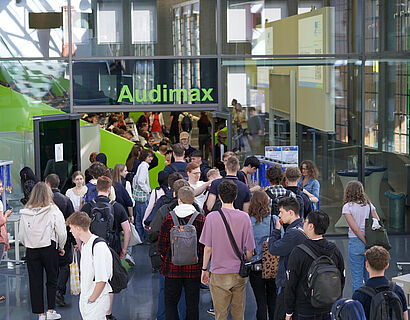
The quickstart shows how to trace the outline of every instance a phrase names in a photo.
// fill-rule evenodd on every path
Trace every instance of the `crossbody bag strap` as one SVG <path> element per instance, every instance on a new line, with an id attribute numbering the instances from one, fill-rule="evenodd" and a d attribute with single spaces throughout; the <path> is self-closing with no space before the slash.
<path id="1" fill-rule="evenodd" d="M 222 218 L 226 228 L 228 236 L 230 240 L 232 246 L 236 254 L 241 261 L 242 261 L 243 258 L 242 255 L 241 255 L 235 240 L 232 233 L 231 229 L 226 219 L 226 218 L 221 209 L 217 209 L 220 214 Z"/>

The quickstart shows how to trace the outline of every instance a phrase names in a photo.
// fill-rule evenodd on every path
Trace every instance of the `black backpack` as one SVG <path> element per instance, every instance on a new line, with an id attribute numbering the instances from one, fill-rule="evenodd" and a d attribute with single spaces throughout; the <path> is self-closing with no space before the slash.
<path id="1" fill-rule="evenodd" d="M 298 188 L 298 192 L 296 193 L 295 193 L 297 201 L 298 201 L 300 207 L 299 211 L 299 215 L 301 218 L 305 218 L 305 208 L 304 203 L 303 192 L 302 190 Z"/>
<path id="2" fill-rule="evenodd" d="M 179 170 L 177 166 L 173 163 L 172 162 L 169 166 L 174 170 L 174 172 L 180 173 L 186 181 L 187 179 L 188 181 L 188 176 L 186 171 L 184 169 L 183 171 Z"/>
<path id="3" fill-rule="evenodd" d="M 310 299 L 311 304 L 315 308 L 328 308 L 330 309 L 334 302 L 335 302 L 342 297 L 343 290 L 342 285 L 342 276 L 340 271 L 330 257 L 325 255 L 319 256 L 313 253 L 311 249 L 304 244 L 302 244 L 297 246 L 313 259 L 313 261 L 308 272 L 308 292 L 305 293 Z"/>
<path id="4" fill-rule="evenodd" d="M 181 122 L 181 127 L 182 131 L 188 132 L 189 133 L 192 129 L 192 122 L 191 118 L 187 115 L 184 115 L 184 116 Z"/>
<path id="5" fill-rule="evenodd" d="M 380 286 L 375 288 L 364 286 L 358 289 L 358 291 L 364 293 L 372 298 L 370 308 L 370 320 L 400 320 L 404 319 L 403 312 L 403 307 L 400 299 L 395 292 L 395 284 L 390 281 L 388 286 Z"/>
<path id="6" fill-rule="evenodd" d="M 91 211 L 89 215 L 91 219 L 90 229 L 91 233 L 103 238 L 107 241 L 110 247 L 112 247 L 114 238 L 114 205 L 115 201 L 106 202 L 93 200 L 90 203 L 91 207 Z"/>
<path id="7" fill-rule="evenodd" d="M 126 288 L 127 288 L 128 280 L 128 275 L 127 271 L 124 267 L 121 262 L 121 260 L 117 253 L 109 246 L 108 247 L 111 253 L 113 262 L 113 271 L 112 278 L 108 281 L 113 291 L 111 292 L 116 293 L 118 293 L 122 290 Z M 93 253 L 95 244 L 99 242 L 106 242 L 103 238 L 99 237 L 93 241 L 92 248 L 92 255 Z"/>
<path id="8" fill-rule="evenodd" d="M 290 197 L 292 193 L 290 190 L 286 190 L 286 191 L 285 195 L 280 196 L 276 196 L 268 189 L 265 191 L 266 193 L 272 201 L 271 210 L 271 214 L 274 215 L 278 216 L 279 214 L 279 209 L 278 204 L 280 199 L 284 197 Z"/>

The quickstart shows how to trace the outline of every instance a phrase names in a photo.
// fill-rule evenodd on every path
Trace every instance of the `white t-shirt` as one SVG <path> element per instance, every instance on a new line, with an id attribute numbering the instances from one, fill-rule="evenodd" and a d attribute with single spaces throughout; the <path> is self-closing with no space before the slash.
<path id="1" fill-rule="evenodd" d="M 355 221 L 363 235 L 365 234 L 365 221 L 369 216 L 370 211 L 369 209 L 369 205 L 367 204 L 363 206 L 363 205 L 353 202 L 349 202 L 344 205 L 342 209 L 342 214 L 352 214 L 353 217 Z M 350 227 L 349 226 L 348 236 L 349 238 L 356 237 L 357 237 L 355 233 L 352 231 Z M 375 210 L 375 208 L 371 203 L 371 211 Z"/>
<path id="2" fill-rule="evenodd" d="M 83 244 L 82 247 L 80 265 L 80 285 L 81 291 L 80 300 L 87 302 L 93 291 L 97 282 L 106 282 L 106 284 L 100 296 L 100 297 L 109 293 L 112 289 L 108 282 L 109 279 L 111 279 L 113 271 L 112 256 L 110 251 L 106 243 L 102 242 L 97 243 L 94 247 L 94 257 L 92 253 L 92 246 L 93 242 L 97 237 L 96 235 L 92 235 L 88 242 Z"/>
<path id="3" fill-rule="evenodd" d="M 195 197 L 195 201 L 201 209 L 202 209 L 205 202 L 208 196 L 208 192 L 206 191 L 205 191 L 199 195 Z M 194 189 L 201 187 L 206 182 L 200 180 L 195 184 L 191 184 L 190 182 L 190 186 Z"/>

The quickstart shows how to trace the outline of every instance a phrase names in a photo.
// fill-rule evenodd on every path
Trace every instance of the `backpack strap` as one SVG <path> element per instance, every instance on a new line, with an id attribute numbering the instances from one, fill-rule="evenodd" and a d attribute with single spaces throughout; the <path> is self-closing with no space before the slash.
<path id="1" fill-rule="evenodd" d="M 180 224 L 177 217 L 175 212 L 173 211 L 171 211 L 170 214 L 172 218 L 174 225 L 175 226 L 180 226 Z"/>
<path id="2" fill-rule="evenodd" d="M 94 240 L 92 244 L 92 256 L 94 251 L 94 247 L 97 243 L 101 242 L 104 242 L 108 245 L 106 241 L 102 237 L 98 237 L 95 239 Z"/>
<path id="3" fill-rule="evenodd" d="M 314 259 L 312 260 L 316 260 L 319 257 L 315 254 L 314 254 L 312 250 L 304 244 L 301 244 L 297 246 L 302 250 L 312 258 Z"/>
<path id="4" fill-rule="evenodd" d="M 191 217 L 188 222 L 187 225 L 192 225 L 196 218 L 199 214 L 199 212 L 195 211 L 191 216 Z"/>
<path id="5" fill-rule="evenodd" d="M 371 297 L 372 299 L 378 292 L 374 288 L 367 286 L 363 286 L 356 290 L 358 290 L 358 291 L 367 295 Z"/>

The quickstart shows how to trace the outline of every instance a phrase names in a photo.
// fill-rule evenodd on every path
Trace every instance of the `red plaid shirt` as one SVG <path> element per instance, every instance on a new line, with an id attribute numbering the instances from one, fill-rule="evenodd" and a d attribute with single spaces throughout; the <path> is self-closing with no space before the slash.
<path id="1" fill-rule="evenodd" d="M 169 214 L 163 219 L 159 235 L 158 246 L 158 250 L 164 263 L 163 264 L 160 269 L 161 274 L 165 277 L 174 278 L 198 278 L 201 276 L 201 272 L 203 257 L 203 253 L 204 247 L 199 241 L 205 220 L 205 218 L 201 213 L 197 216 L 193 223 L 196 229 L 198 242 L 197 246 L 198 258 L 198 263 L 193 265 L 189 265 L 177 266 L 172 263 L 170 239 L 170 233 L 171 229 L 174 225 L 171 215 Z M 187 224 L 191 216 L 183 218 Z"/>

